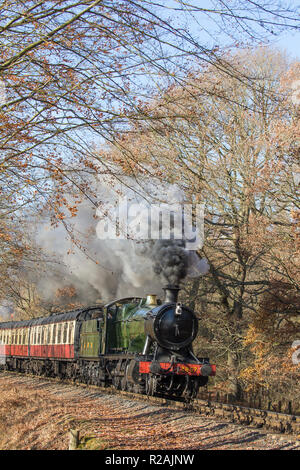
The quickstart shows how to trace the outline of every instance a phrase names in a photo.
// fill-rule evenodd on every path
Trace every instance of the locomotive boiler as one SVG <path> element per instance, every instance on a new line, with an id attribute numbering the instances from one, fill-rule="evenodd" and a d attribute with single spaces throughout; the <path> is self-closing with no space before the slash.
<path id="1" fill-rule="evenodd" d="M 164 301 L 158 300 L 155 295 L 149 295 L 145 298 L 129 297 L 117 300 L 105 305 L 100 305 L 23 322 L 10 322 L 0 323 L 0 354 L 4 368 L 43 375 L 60 377 L 98 385 L 113 385 L 115 388 L 153 395 L 195 397 L 200 386 L 206 385 L 209 376 L 215 375 L 215 365 L 211 365 L 208 358 L 197 358 L 194 354 L 192 346 L 198 332 L 198 320 L 194 312 L 186 306 L 177 301 L 179 286 L 166 286 Z"/>

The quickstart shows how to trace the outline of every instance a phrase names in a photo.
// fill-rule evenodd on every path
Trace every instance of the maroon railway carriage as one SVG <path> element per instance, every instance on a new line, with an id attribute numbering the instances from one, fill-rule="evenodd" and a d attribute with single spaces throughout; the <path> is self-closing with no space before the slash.
<path id="1" fill-rule="evenodd" d="M 79 325 L 85 320 L 91 318 L 93 310 L 89 309 L 80 309 L 74 311 L 53 315 L 49 317 L 34 319 L 26 321 L 13 321 L 0 323 L 0 356 L 7 358 L 11 357 L 28 358 L 73 359 L 78 355 L 79 333 Z"/>

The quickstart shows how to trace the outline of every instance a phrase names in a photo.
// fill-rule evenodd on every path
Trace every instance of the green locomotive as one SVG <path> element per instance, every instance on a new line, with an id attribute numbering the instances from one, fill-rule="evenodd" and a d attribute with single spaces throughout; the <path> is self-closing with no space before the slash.
<path id="1" fill-rule="evenodd" d="M 209 375 L 215 375 L 215 366 L 210 364 L 208 358 L 195 358 L 192 349 L 192 343 L 197 335 L 198 327 L 198 321 L 195 315 L 191 310 L 177 302 L 178 288 L 168 286 L 165 290 L 166 294 L 164 302 L 158 301 L 155 295 L 149 295 L 145 298 L 130 297 L 118 300 L 106 305 L 99 318 L 86 321 L 82 326 L 80 336 L 80 349 L 81 371 L 88 367 L 88 371 L 85 375 L 92 378 L 91 364 L 83 359 L 102 360 L 101 371 L 106 370 L 106 379 L 118 389 L 135 391 L 152 395 L 156 393 L 171 395 L 191 397 L 195 396 L 200 386 L 206 385 Z M 99 377 L 94 377 L 93 381 L 98 381 Z M 95 364 L 92 368 L 95 374 Z"/>

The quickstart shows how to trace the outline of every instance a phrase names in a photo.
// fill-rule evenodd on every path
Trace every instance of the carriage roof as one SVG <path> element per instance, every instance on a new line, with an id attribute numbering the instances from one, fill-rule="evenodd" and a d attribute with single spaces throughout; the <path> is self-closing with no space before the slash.
<path id="1" fill-rule="evenodd" d="M 9 321 L 0 323 L 0 329 L 5 329 L 22 328 L 34 326 L 39 325 L 43 325 L 62 322 L 78 320 L 84 320 L 89 319 L 94 309 L 95 310 L 102 308 L 101 304 L 97 306 L 83 308 L 61 313 L 53 314 L 47 317 L 43 317 L 35 318 L 29 320 L 17 321 Z"/>

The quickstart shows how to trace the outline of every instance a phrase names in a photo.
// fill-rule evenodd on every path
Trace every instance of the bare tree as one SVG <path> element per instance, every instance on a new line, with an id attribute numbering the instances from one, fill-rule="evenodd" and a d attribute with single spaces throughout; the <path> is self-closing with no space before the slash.
<path id="1" fill-rule="evenodd" d="M 240 1 L 232 2 L 214 1 L 211 8 L 200 8 L 197 2 L 175 1 L 169 6 L 144 0 L 111 1 L 107 0 L 89 1 L 60 0 L 15 2 L 5 0 L 1 4 L 0 37 L 1 52 L 0 73 L 6 88 L 6 102 L 1 104 L 1 125 L 0 132 L 1 166 L 0 183 L 7 194 L 21 194 L 16 206 L 30 203 L 37 198 L 46 201 L 51 200 L 50 207 L 56 208 L 65 201 L 51 198 L 54 183 L 69 191 L 68 184 L 82 192 L 87 192 L 88 188 L 83 177 L 84 173 L 97 171 L 93 159 L 91 149 L 96 145 L 115 140 L 116 132 L 128 132 L 128 119 L 145 122 L 149 117 L 141 102 L 151 94 L 173 84 L 184 83 L 187 69 L 192 64 L 212 64 L 218 69 L 242 79 L 239 72 L 218 53 L 218 40 L 210 47 L 199 41 L 197 29 L 200 21 L 208 19 L 219 27 L 219 34 L 225 35 L 243 36 L 245 40 L 261 39 L 272 32 L 277 33 L 283 28 L 298 28 L 296 12 L 278 3 Z M 185 24 L 194 21 L 195 35 L 189 32 Z M 171 19 L 174 14 L 183 16 L 180 25 Z"/>
<path id="2" fill-rule="evenodd" d="M 298 120 L 297 108 L 290 99 L 290 92 L 283 85 L 289 66 L 283 54 L 260 47 L 256 52 L 246 52 L 237 54 L 231 58 L 234 67 L 256 79 L 255 87 L 249 82 L 242 82 L 209 66 L 204 72 L 189 74 L 189 83 L 182 87 L 170 88 L 166 93 L 157 99 L 156 103 L 148 112 L 161 117 L 135 126 L 119 143 L 120 151 L 112 150 L 110 157 L 118 163 L 125 148 L 130 156 L 122 170 L 128 174 L 143 173 L 143 168 L 147 168 L 154 180 L 175 183 L 181 187 L 189 202 L 201 202 L 205 204 L 205 242 L 201 253 L 209 260 L 210 274 L 207 280 L 196 280 L 187 291 L 187 301 L 193 295 L 193 305 L 201 307 L 201 301 L 205 300 L 205 316 L 204 323 L 210 332 L 211 344 L 206 346 L 218 354 L 218 360 L 227 357 L 226 369 L 231 391 L 236 396 L 239 390 L 239 372 L 245 365 L 249 351 L 245 354 L 244 338 L 250 316 L 259 311 L 261 299 L 269 292 L 274 291 L 274 282 L 282 282 L 296 294 L 299 290 L 299 276 L 295 226 L 293 211 L 297 211 L 297 187 L 291 169 L 294 160 L 289 152 L 295 150 L 295 131 Z M 287 317 L 297 315 L 298 303 L 291 303 L 288 308 L 283 305 L 280 311 L 272 314 Z M 278 138 L 279 130 L 292 125 L 294 132 L 285 133 L 280 146 Z"/>

